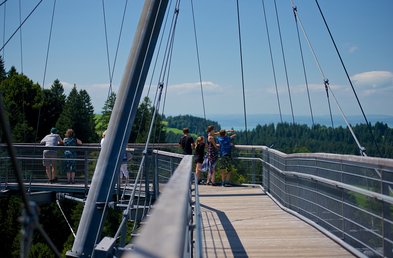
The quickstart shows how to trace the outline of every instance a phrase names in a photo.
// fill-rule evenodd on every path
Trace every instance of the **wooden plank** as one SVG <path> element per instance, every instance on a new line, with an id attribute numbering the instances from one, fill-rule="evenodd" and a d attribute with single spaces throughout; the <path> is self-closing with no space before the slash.
<path id="1" fill-rule="evenodd" d="M 217 187 L 200 185 L 199 190 L 203 224 L 203 257 L 320 257 L 355 257 L 351 253 L 313 227 L 294 216 L 280 209 L 259 187 Z"/>

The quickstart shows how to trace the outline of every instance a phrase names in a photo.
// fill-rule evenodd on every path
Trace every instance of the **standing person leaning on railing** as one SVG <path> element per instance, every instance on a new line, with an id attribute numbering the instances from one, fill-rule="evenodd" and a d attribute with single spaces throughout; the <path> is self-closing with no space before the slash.
<path id="1" fill-rule="evenodd" d="M 233 164 L 232 166 L 233 161 L 231 151 L 233 146 L 232 139 L 237 135 L 233 133 L 236 131 L 232 130 L 220 130 L 219 135 L 217 139 L 219 146 L 219 166 L 221 174 L 222 180 L 221 186 L 222 184 L 223 188 L 225 186 L 230 186 L 230 182 L 231 173 L 233 169 Z M 232 134 L 229 136 L 228 137 L 227 132 Z"/>
<path id="2" fill-rule="evenodd" d="M 67 174 L 67 180 L 68 184 L 74 184 L 75 182 L 76 162 L 75 160 L 76 156 L 76 152 L 73 150 L 68 149 L 64 151 L 64 156 L 67 160 L 65 162 L 65 170 Z M 75 134 L 73 130 L 74 129 L 67 129 L 66 134 L 65 132 L 64 145 L 67 146 L 71 146 L 82 145 L 82 141 L 76 138 Z"/>
<path id="3" fill-rule="evenodd" d="M 207 182 L 205 183 L 208 185 L 215 185 L 215 172 L 218 156 L 218 148 L 219 148 L 215 141 L 214 136 L 215 138 L 216 132 L 214 131 L 214 127 L 213 125 L 209 125 L 207 129 L 208 138 L 207 142 L 208 146 L 208 152 L 207 152 L 209 164 L 208 162 Z"/>
<path id="4" fill-rule="evenodd" d="M 48 183 L 52 183 L 57 182 L 56 171 L 56 163 L 57 151 L 55 150 L 44 150 L 43 153 L 43 165 L 45 166 L 46 170 L 46 174 L 48 178 Z M 52 128 L 50 132 L 51 133 L 47 135 L 41 140 L 40 144 L 51 147 L 59 145 L 63 145 L 63 141 L 61 137 L 59 136 L 57 128 Z"/>

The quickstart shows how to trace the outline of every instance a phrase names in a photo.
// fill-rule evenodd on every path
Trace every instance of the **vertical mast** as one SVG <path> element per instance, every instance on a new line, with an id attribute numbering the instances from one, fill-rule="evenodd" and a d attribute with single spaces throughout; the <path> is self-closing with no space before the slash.
<path id="1" fill-rule="evenodd" d="M 108 193 L 112 192 L 116 180 L 112 180 L 113 173 L 118 173 L 120 166 L 121 154 L 128 141 L 149 68 L 168 2 L 168 0 L 146 0 L 143 8 L 126 67 L 108 127 L 104 145 L 100 153 L 93 177 L 72 250 L 67 252 L 67 257 L 90 257 L 96 245 L 96 241 L 101 240 L 97 237 L 101 232 L 100 224 L 105 209 L 102 205 L 106 203 Z"/>

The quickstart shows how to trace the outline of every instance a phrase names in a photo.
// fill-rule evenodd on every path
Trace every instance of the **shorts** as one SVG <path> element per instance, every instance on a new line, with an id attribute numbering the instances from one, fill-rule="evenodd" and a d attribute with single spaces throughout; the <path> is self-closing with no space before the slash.
<path id="1" fill-rule="evenodd" d="M 121 164 L 120 171 L 123 177 L 124 177 L 128 178 L 129 176 L 128 165 L 126 164 Z"/>
<path id="2" fill-rule="evenodd" d="M 232 162 L 233 160 L 231 156 L 223 156 L 219 158 L 219 167 L 220 169 L 224 169 L 228 172 L 230 172 L 234 169 L 233 168 Z"/>
<path id="3" fill-rule="evenodd" d="M 57 153 L 57 151 L 51 150 L 44 150 L 43 153 L 43 166 L 48 166 L 52 164 L 56 161 Z"/>
<path id="4" fill-rule="evenodd" d="M 195 156 L 195 158 L 194 158 L 196 163 L 198 163 L 202 164 L 204 160 L 204 156 L 200 157 L 202 156 Z"/>

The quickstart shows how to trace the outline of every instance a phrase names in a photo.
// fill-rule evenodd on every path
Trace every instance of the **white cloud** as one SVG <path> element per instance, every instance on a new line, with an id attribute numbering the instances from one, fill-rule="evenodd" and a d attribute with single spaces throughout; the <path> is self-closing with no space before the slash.
<path id="1" fill-rule="evenodd" d="M 351 53 L 351 54 L 359 50 L 360 49 L 356 46 L 351 46 L 349 49 L 349 53 Z"/>
<path id="2" fill-rule="evenodd" d="M 200 82 L 194 82 L 190 83 L 186 83 L 171 85 L 168 86 L 168 91 L 170 92 L 174 92 L 178 95 L 192 94 L 196 93 L 200 93 L 200 89 L 201 85 Z M 202 81 L 202 86 L 205 93 L 218 93 L 223 91 L 223 87 L 219 85 L 209 81 L 204 81 L 203 83 Z"/>
<path id="3" fill-rule="evenodd" d="M 371 95 L 379 91 L 384 90 L 393 89 L 393 73 L 388 71 L 369 71 L 371 72 L 366 72 L 357 74 L 353 76 L 351 78 L 355 85 L 357 85 L 361 91 L 361 95 L 367 96 Z"/>

